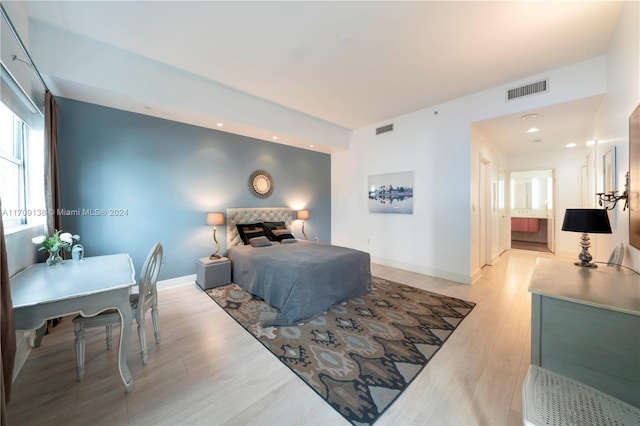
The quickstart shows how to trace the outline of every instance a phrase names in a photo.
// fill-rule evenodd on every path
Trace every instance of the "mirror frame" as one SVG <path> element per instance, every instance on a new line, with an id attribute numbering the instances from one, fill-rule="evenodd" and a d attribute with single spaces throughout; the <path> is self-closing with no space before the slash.
<path id="1" fill-rule="evenodd" d="M 269 197 L 272 193 L 274 189 L 274 184 L 273 179 L 269 173 L 263 170 L 255 170 L 250 176 L 248 180 L 248 185 L 249 189 L 253 196 L 260 198 L 265 198 Z M 265 181 L 267 185 L 266 191 L 263 186 Z"/>

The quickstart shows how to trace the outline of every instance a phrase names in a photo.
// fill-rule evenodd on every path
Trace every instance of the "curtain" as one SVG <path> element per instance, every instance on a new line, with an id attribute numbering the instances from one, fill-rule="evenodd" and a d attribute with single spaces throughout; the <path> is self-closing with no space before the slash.
<path id="1" fill-rule="evenodd" d="M 45 142 L 44 164 L 45 172 L 44 181 L 45 197 L 45 206 L 47 210 L 47 219 L 45 229 L 45 235 L 52 235 L 54 231 L 62 229 L 62 216 L 56 213 L 60 207 L 59 166 L 58 155 L 57 132 L 58 114 L 58 105 L 50 91 L 46 89 L 45 99 L 44 134 Z M 34 343 L 35 347 L 39 347 L 43 335 L 48 333 L 51 328 L 57 326 L 61 319 L 60 317 L 47 321 L 43 328 L 39 329 Z M 62 250 L 61 256 L 65 259 L 65 251 Z"/>
<path id="2" fill-rule="evenodd" d="M 0 351 L 1 355 L 0 364 L 2 397 L 0 399 L 0 425 L 7 425 L 7 416 L 6 407 L 10 400 L 11 391 L 16 350 L 16 337 L 13 308 L 11 294 L 7 257 L 2 220 L 0 218 Z M 0 202 L 0 212 L 1 210 L 1 200 Z"/>
<path id="3" fill-rule="evenodd" d="M 60 206 L 59 170 L 58 157 L 57 130 L 58 106 L 51 92 L 47 90 L 45 96 L 45 128 L 44 132 L 45 142 L 45 200 L 47 212 L 47 220 L 45 234 L 50 236 L 57 229 L 62 229 L 61 216 L 56 214 Z"/>

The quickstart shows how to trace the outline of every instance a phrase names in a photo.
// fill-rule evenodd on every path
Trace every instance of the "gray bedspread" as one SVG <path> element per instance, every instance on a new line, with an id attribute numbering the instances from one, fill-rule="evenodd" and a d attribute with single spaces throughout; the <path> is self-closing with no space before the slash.
<path id="1" fill-rule="evenodd" d="M 306 242 L 291 244 L 275 244 L 267 247 L 237 246 L 229 249 L 227 255 L 232 262 L 233 282 L 253 294 L 262 298 L 270 305 L 280 310 L 278 317 L 263 324 L 263 327 L 271 326 L 292 325 L 309 320 L 321 314 L 332 306 L 351 298 L 361 296 L 369 292 L 371 287 L 370 255 L 365 252 L 342 247 Z"/>

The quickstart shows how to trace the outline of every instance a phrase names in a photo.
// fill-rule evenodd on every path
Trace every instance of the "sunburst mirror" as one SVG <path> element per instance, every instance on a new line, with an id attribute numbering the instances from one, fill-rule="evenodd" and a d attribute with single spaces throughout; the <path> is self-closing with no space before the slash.
<path id="1" fill-rule="evenodd" d="M 269 173 L 263 170 L 255 170 L 250 176 L 248 182 L 248 186 L 251 192 L 255 197 L 262 198 L 266 198 L 270 196 L 273 191 L 274 187 L 273 179 Z"/>

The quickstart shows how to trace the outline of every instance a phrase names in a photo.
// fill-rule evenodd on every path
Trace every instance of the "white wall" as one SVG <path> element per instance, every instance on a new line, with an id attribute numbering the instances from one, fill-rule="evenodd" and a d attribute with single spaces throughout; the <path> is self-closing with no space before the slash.
<path id="1" fill-rule="evenodd" d="M 481 268 L 478 255 L 479 233 L 479 170 L 480 158 L 497 158 L 495 166 L 500 166 L 498 157 L 481 142 L 472 142 L 471 131 L 472 123 L 480 120 L 600 94 L 606 91 L 606 56 L 593 59 L 510 83 L 363 128 L 353 131 L 350 151 L 332 154 L 332 243 L 367 250 L 375 262 L 469 284 Z M 403 216 L 368 213 L 366 201 L 367 175 L 415 170 L 414 216 Z M 505 102 L 505 90 L 516 85 L 533 82 L 540 78 L 549 78 L 552 88 L 549 92 L 510 102 Z M 375 127 L 394 122 L 394 132 L 375 136 Z"/>
<path id="2" fill-rule="evenodd" d="M 607 59 L 607 91 L 597 116 L 593 138 L 599 141 L 595 150 L 596 180 L 598 188 L 602 189 L 602 157 L 612 146 L 616 146 L 617 160 L 617 185 L 620 192 L 624 190 L 625 175 L 629 168 L 628 117 L 640 102 L 640 3 L 626 1 L 620 16 L 620 20 L 613 38 Z M 640 251 L 629 245 L 629 211 L 623 212 L 620 203 L 613 212 L 613 235 L 595 235 L 596 253 L 593 258 L 604 262 L 617 244 L 622 243 L 628 247 L 624 263 L 640 271 Z"/>
<path id="3" fill-rule="evenodd" d="M 350 151 L 332 155 L 332 243 L 361 249 L 371 253 L 373 261 L 461 281 L 468 280 L 469 236 L 469 149 L 470 129 L 456 110 L 457 106 L 454 102 L 389 120 L 394 122 L 394 131 L 376 137 L 374 127 L 359 129 L 353 132 Z M 367 177 L 371 175 L 403 171 L 414 170 L 414 215 L 369 214 L 367 204 Z"/>

